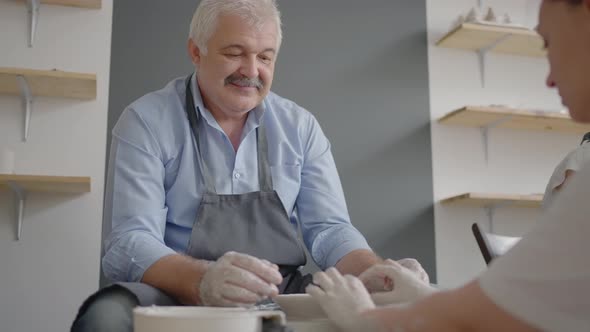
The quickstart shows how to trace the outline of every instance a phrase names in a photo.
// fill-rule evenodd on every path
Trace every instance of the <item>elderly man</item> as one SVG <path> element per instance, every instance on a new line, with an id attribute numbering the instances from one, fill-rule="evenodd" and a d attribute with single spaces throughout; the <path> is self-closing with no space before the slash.
<path id="1" fill-rule="evenodd" d="M 73 326 L 74 331 L 93 330 L 128 331 L 132 328 L 131 309 L 136 305 L 165 305 L 250 306 L 261 300 L 283 293 L 302 293 L 311 278 L 301 274 L 298 268 L 306 263 L 305 251 L 297 236 L 297 224 L 301 227 L 303 240 L 315 262 L 323 269 L 334 266 L 342 273 L 358 275 L 381 261 L 371 250 L 363 236 L 351 225 L 338 175 L 328 141 L 314 117 L 296 104 L 270 92 L 275 64 L 281 43 L 280 15 L 274 0 L 202 0 L 195 13 L 191 26 L 188 49 L 196 74 L 174 80 L 161 90 L 148 94 L 131 104 L 122 115 L 113 131 L 104 218 L 108 227 L 102 264 L 106 277 L 117 283 L 90 297 L 82 307 Z M 416 261 L 410 259 L 417 273 L 426 274 Z"/>

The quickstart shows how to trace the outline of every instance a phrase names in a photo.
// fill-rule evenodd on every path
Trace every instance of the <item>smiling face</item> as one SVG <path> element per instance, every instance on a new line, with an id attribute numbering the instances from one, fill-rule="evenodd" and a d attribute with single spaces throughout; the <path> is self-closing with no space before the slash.
<path id="1" fill-rule="evenodd" d="M 217 117 L 242 118 L 249 111 L 259 105 L 269 92 L 272 84 L 278 44 L 278 27 L 273 19 L 269 19 L 257 28 L 239 16 L 235 15 L 221 15 L 218 21 L 217 28 L 207 43 L 207 53 L 202 53 L 193 41 L 189 39 L 189 52 L 198 72 L 197 78 L 205 106 Z"/>
<path id="2" fill-rule="evenodd" d="M 571 5 L 568 1 L 544 0 L 541 6 L 538 30 L 539 34 L 544 38 L 547 50 L 550 67 L 550 72 L 547 78 L 547 85 L 558 89 L 564 104 L 568 108 L 573 119 L 580 122 L 590 122 L 590 0 L 584 0 L 580 5 Z"/>

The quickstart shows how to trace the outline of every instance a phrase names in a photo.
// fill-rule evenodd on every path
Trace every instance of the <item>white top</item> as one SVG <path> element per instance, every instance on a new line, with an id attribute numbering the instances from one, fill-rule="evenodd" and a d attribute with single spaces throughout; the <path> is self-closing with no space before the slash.
<path id="1" fill-rule="evenodd" d="M 536 226 L 510 251 L 494 261 L 490 267 L 480 278 L 480 286 L 493 302 L 516 317 L 542 330 L 563 332 L 574 331 L 590 331 L 590 265 L 588 261 L 588 255 L 590 240 L 590 205 L 587 200 L 590 195 L 590 165 L 586 165 L 577 173 L 575 181 L 571 181 L 555 199 L 553 204 L 548 208 Z"/>
<path id="2" fill-rule="evenodd" d="M 543 207 L 546 208 L 550 205 L 553 200 L 555 195 L 554 190 L 564 183 L 566 171 L 570 170 L 575 172 L 579 171 L 586 162 L 590 161 L 590 145 L 587 140 L 581 145 L 567 155 L 555 169 L 547 185 L 543 200 Z"/>

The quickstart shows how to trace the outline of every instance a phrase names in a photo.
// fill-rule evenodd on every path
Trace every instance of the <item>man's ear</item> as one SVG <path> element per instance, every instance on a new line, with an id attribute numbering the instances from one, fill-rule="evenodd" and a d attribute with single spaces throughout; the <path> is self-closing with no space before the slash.
<path id="1" fill-rule="evenodd" d="M 192 39 L 193 38 L 189 38 L 188 43 L 188 49 L 189 55 L 193 64 L 194 64 L 196 68 L 200 63 L 201 59 L 201 52 L 199 48 L 196 44 Z"/>

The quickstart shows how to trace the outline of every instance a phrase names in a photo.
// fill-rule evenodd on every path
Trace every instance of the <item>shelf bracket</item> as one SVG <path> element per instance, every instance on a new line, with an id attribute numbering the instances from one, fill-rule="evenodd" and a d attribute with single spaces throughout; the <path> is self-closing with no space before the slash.
<path id="1" fill-rule="evenodd" d="M 486 74 L 486 60 L 488 53 L 492 50 L 498 45 L 503 42 L 513 34 L 505 34 L 493 43 L 487 46 L 476 51 L 478 57 L 478 61 L 480 74 L 481 84 L 482 88 L 485 88 Z"/>
<path id="2" fill-rule="evenodd" d="M 8 185 L 12 190 L 17 201 L 17 233 L 16 237 L 17 241 L 20 241 L 22 233 L 23 220 L 24 216 L 24 210 L 26 198 L 26 191 L 17 183 L 8 180 Z"/>
<path id="3" fill-rule="evenodd" d="M 484 156 L 486 164 L 488 164 L 489 160 L 489 134 L 490 130 L 508 121 L 512 118 L 512 115 L 506 115 L 480 128 L 482 141 L 484 152 Z"/>
<path id="4" fill-rule="evenodd" d="M 485 206 L 484 209 L 485 212 L 487 217 L 488 227 L 488 232 L 493 233 L 494 230 L 493 223 L 495 211 L 497 207 L 497 206 L 493 204 L 491 205 Z"/>
<path id="5" fill-rule="evenodd" d="M 27 6 L 28 15 L 29 31 L 29 35 L 28 46 L 32 48 L 34 41 L 37 28 L 38 18 L 39 16 L 40 0 L 26 0 Z"/>
<path id="6" fill-rule="evenodd" d="M 20 88 L 21 94 L 22 105 L 24 113 L 24 130 L 23 141 L 26 142 L 28 138 L 29 133 L 30 121 L 32 112 L 33 96 L 30 86 L 27 81 L 25 77 L 21 75 L 16 76 L 18 84 Z"/>

